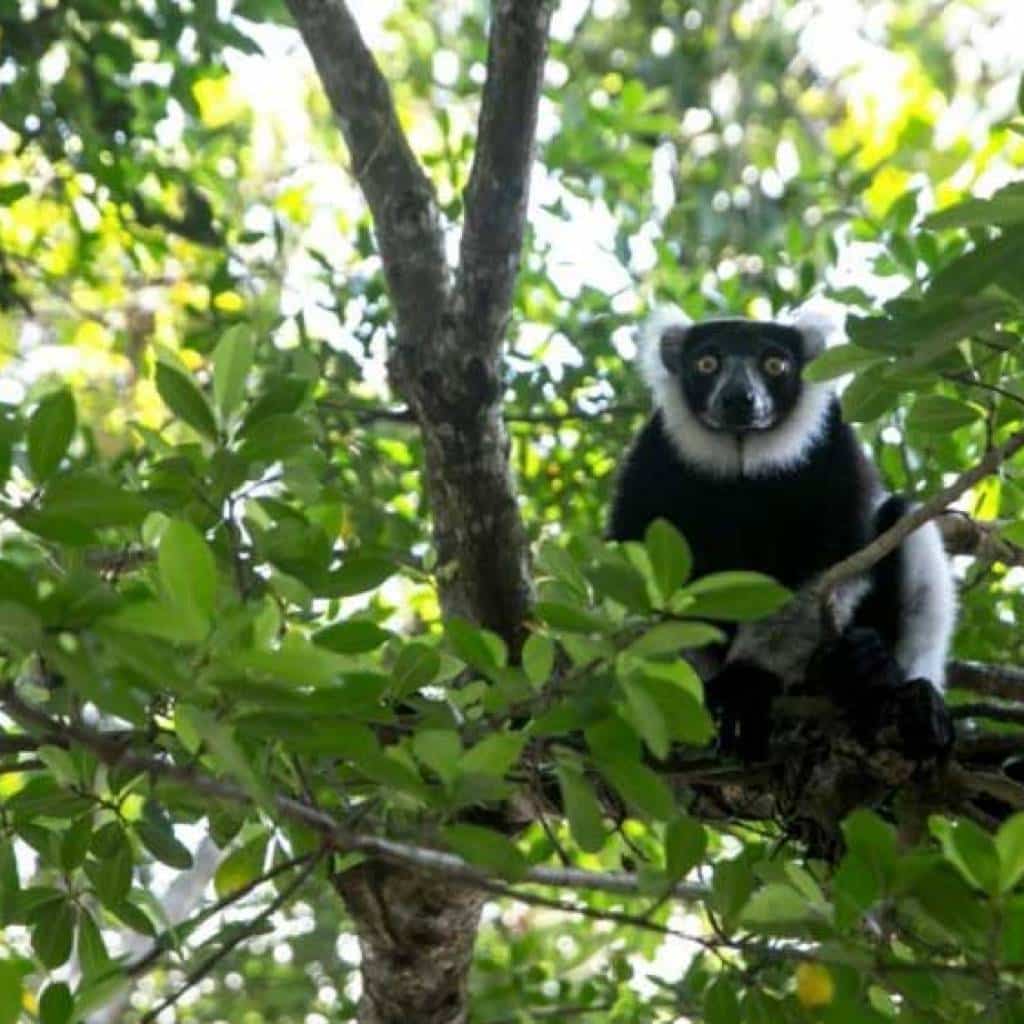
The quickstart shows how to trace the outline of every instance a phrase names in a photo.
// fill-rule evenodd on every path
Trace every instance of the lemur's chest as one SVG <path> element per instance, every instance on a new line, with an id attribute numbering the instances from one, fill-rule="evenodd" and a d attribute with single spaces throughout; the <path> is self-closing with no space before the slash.
<path id="1" fill-rule="evenodd" d="M 835 519 L 835 509 L 827 494 L 805 494 L 800 487 L 748 486 L 741 488 L 720 485 L 713 487 L 688 487 L 680 494 L 678 526 L 689 541 L 694 553 L 695 573 L 700 574 L 738 569 L 761 572 L 772 576 L 788 586 L 798 586 L 836 561 L 837 538 L 849 534 Z"/>

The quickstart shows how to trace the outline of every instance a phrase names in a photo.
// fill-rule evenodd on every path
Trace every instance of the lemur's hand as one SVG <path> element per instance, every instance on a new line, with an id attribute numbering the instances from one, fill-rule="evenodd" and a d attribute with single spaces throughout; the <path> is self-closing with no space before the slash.
<path id="1" fill-rule="evenodd" d="M 755 761 L 765 758 L 768 752 L 771 728 L 771 704 L 782 691 L 782 681 L 773 673 L 744 661 L 736 661 L 728 664 L 705 684 L 705 702 L 719 725 L 718 750 L 724 755 L 741 757 L 744 761 Z"/>
<path id="2" fill-rule="evenodd" d="M 874 629 L 852 628 L 816 654 L 808 671 L 808 680 L 813 689 L 827 694 L 850 720 L 859 739 L 866 744 L 872 744 L 886 727 L 894 726 L 898 732 L 901 750 L 909 757 L 918 760 L 947 753 L 953 742 L 954 734 L 951 720 L 941 695 L 929 681 L 922 678 L 908 679 L 895 657 Z"/>

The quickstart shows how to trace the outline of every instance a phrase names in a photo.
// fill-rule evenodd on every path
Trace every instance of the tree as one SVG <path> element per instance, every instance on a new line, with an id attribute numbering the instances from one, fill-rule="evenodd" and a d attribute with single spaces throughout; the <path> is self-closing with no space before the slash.
<path id="1" fill-rule="evenodd" d="M 544 0 L 400 6 L 374 55 L 345 0 L 107 3 L 2 8 L 4 104 L 0 151 L 0 333 L 12 362 L 2 414 L 0 842 L 0 1020 L 308 1019 L 445 1022 L 591 1018 L 605 1020 L 1019 1020 L 1024 965 L 1021 613 L 1024 397 L 1021 387 L 1022 126 L 1002 97 L 1019 70 L 990 41 L 1012 37 L 1012 4 L 861 4 L 852 64 L 829 65 L 836 6 L 788 2 L 553 5 Z M 719 635 L 710 623 L 766 615 L 789 597 L 772 581 L 746 575 L 690 580 L 687 541 L 658 524 L 640 546 L 599 541 L 612 471 L 645 406 L 629 364 L 630 326 L 655 297 L 672 297 L 695 315 L 726 311 L 766 315 L 820 287 L 851 310 L 850 340 L 814 363 L 818 377 L 854 376 L 842 399 L 892 485 L 922 499 L 918 510 L 824 582 L 868 564 L 923 518 L 941 517 L 950 549 L 967 556 L 951 704 L 962 731 L 950 763 L 913 765 L 886 742 L 865 749 L 823 705 L 782 702 L 770 761 L 750 767 L 716 759 L 699 681 L 678 654 Z M 297 28 L 317 73 L 296 89 L 293 30 Z M 890 78 L 885 106 L 867 73 Z M 289 940 L 268 956 L 275 925 Z"/>

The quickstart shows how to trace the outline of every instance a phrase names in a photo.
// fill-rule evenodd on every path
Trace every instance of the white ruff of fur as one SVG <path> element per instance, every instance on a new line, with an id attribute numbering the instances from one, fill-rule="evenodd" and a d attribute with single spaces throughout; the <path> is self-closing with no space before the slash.
<path id="1" fill-rule="evenodd" d="M 678 307 L 662 307 L 653 312 L 641 329 L 638 348 L 642 374 L 662 414 L 666 434 L 681 458 L 690 465 L 714 476 L 763 476 L 793 468 L 802 462 L 823 431 L 833 392 L 827 383 L 805 382 L 796 405 L 781 425 L 763 433 L 753 433 L 742 438 L 709 429 L 694 415 L 685 402 L 678 380 L 663 363 L 659 340 L 666 329 L 673 326 L 688 327 L 692 323 Z M 797 310 L 779 320 L 798 329 L 804 335 L 807 356 L 816 355 L 823 349 L 828 336 L 842 328 L 840 323 L 810 308 Z"/>
<path id="2" fill-rule="evenodd" d="M 956 617 L 956 593 L 950 565 L 936 523 L 928 522 L 905 539 L 901 548 L 903 598 L 900 637 L 896 652 L 897 659 L 909 678 L 927 678 L 941 691 L 944 687 L 946 663 Z"/>

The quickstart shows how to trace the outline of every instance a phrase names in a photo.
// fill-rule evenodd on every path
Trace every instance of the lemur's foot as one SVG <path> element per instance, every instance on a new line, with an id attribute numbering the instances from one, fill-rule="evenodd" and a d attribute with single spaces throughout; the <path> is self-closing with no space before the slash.
<path id="1" fill-rule="evenodd" d="M 855 735 L 868 746 L 874 744 L 882 731 L 888 727 L 896 727 L 902 752 L 912 759 L 919 760 L 947 753 L 954 739 L 952 722 L 941 695 L 926 678 L 908 679 L 895 657 L 874 629 L 852 628 L 822 650 L 809 671 L 809 679 L 818 691 L 827 693 L 852 723 Z"/>
<path id="2" fill-rule="evenodd" d="M 768 754 L 771 729 L 771 707 L 774 700 L 782 691 L 782 681 L 772 672 L 743 661 L 737 661 L 728 664 L 705 684 L 705 699 L 707 706 L 718 723 L 718 749 L 723 755 L 739 757 L 745 761 L 763 760 Z"/>

